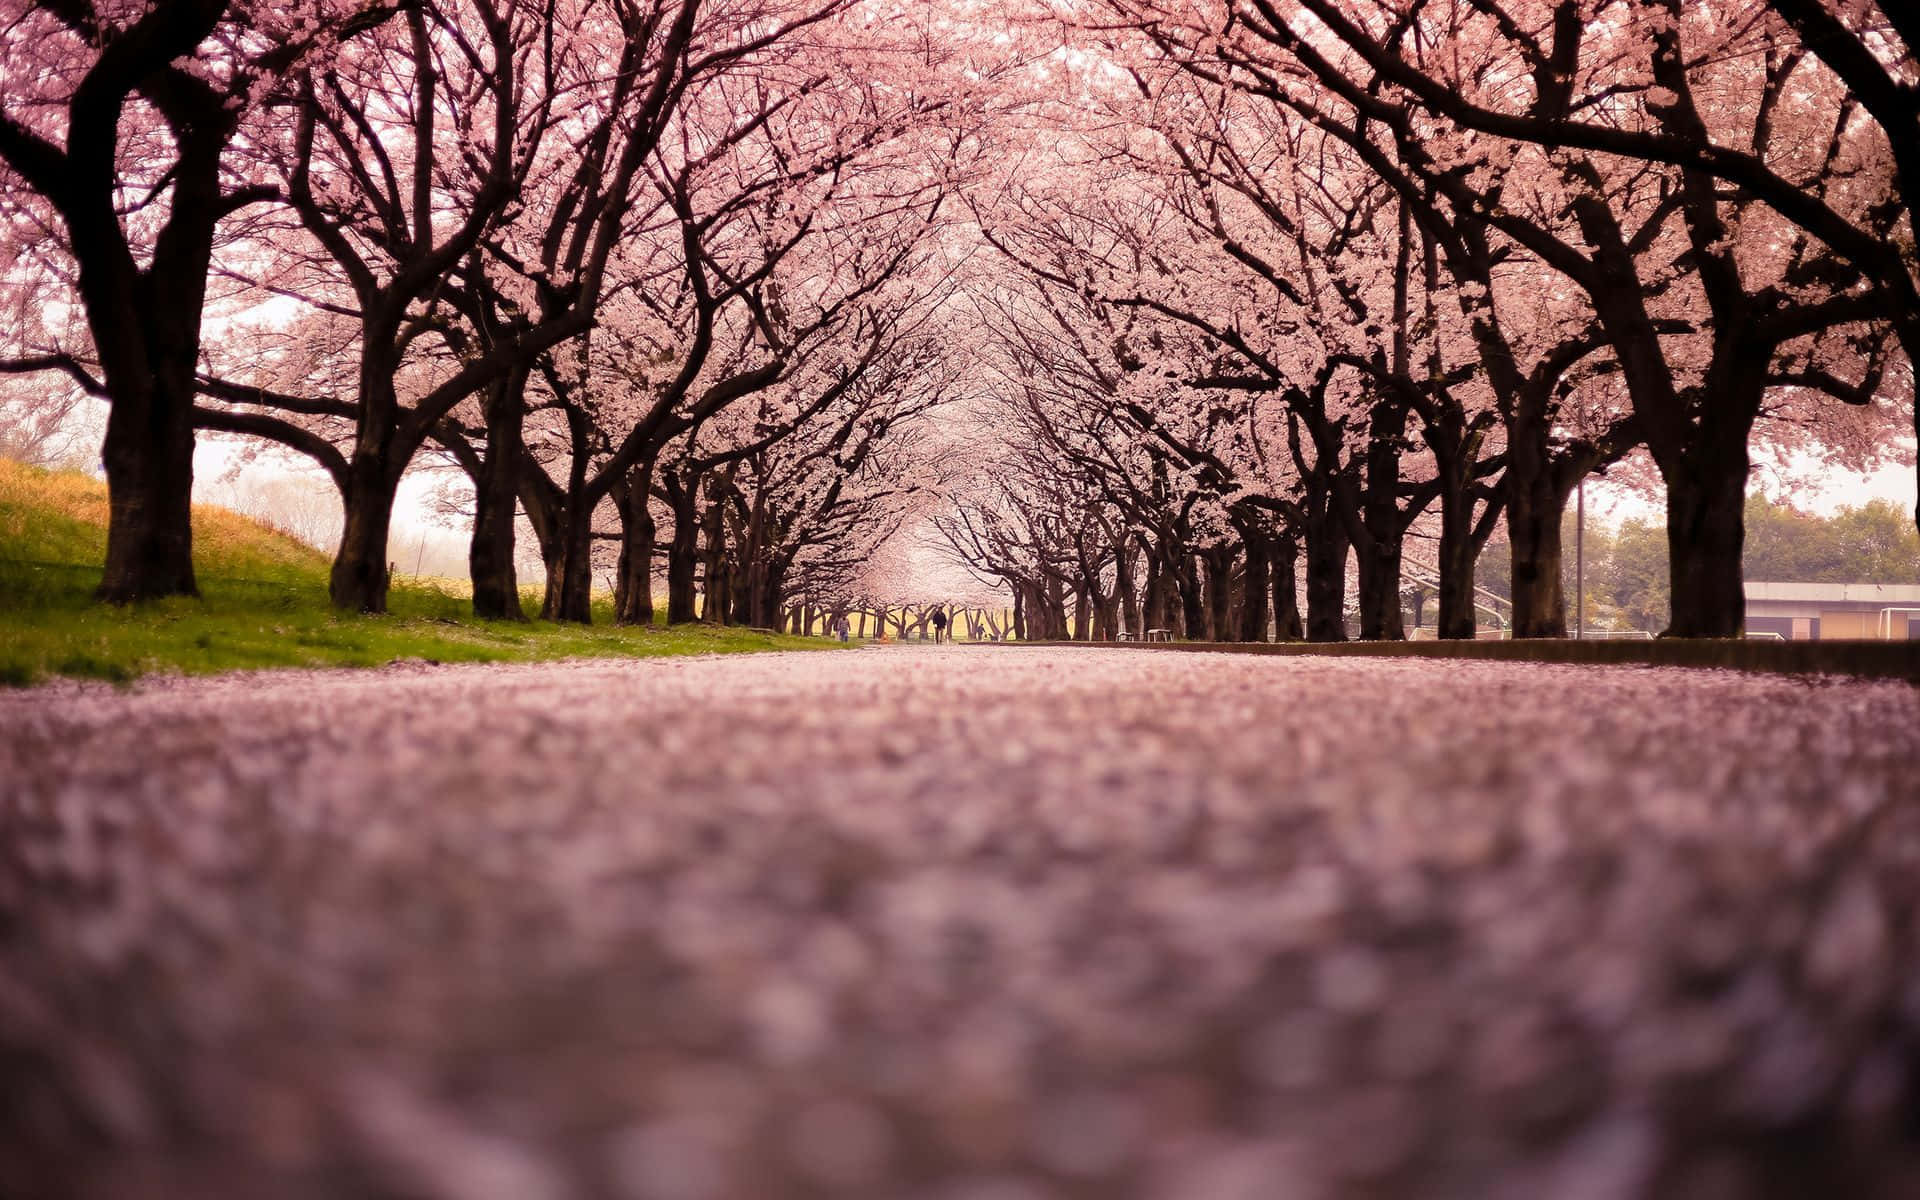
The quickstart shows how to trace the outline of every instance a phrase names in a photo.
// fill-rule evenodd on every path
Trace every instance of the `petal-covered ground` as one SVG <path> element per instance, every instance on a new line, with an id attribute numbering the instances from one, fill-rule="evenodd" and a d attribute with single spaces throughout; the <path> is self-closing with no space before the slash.
<path id="1" fill-rule="evenodd" d="M 896 1197 L 930 1200 L 1308 1200 L 1341 1197 L 1552 1199 L 1920 1196 L 1920 692 L 1908 686 L 1652 669 L 1013 648 L 927 648 L 742 658 L 241 676 L 113 689 L 67 684 L 0 695 L 0 1196 L 695 1200 Z"/>

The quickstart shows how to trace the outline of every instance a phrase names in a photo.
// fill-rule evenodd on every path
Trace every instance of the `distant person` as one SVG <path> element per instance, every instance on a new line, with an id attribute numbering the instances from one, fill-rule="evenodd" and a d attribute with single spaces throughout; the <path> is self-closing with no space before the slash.
<path id="1" fill-rule="evenodd" d="M 834 626 L 834 630 L 843 644 L 849 642 L 850 624 L 846 615 L 842 614 L 837 617 Z"/>
<path id="2" fill-rule="evenodd" d="M 932 618 L 936 644 L 945 640 L 945 634 L 948 624 L 948 618 L 942 609 L 935 609 Z"/>

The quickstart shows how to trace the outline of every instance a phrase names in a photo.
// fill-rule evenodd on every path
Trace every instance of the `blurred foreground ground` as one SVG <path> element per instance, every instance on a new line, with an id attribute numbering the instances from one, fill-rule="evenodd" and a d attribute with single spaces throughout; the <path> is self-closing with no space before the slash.
<path id="1" fill-rule="evenodd" d="M 889 648 L 837 654 L 283 674 L 0 692 L 0 1197 L 335 1197 L 681 1200 L 897 1197 L 930 1200 L 1199 1200 L 1913 1197 L 1920 1191 L 1920 692 L 1908 686 L 1655 669 L 1009 648 Z"/>

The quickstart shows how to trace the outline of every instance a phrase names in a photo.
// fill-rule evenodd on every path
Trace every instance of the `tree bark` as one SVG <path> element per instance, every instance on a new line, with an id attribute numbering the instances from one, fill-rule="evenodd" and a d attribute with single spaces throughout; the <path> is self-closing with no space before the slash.
<path id="1" fill-rule="evenodd" d="M 1347 640 L 1345 612 L 1346 574 L 1350 543 L 1346 530 L 1323 492 L 1316 497 L 1316 489 L 1309 486 L 1305 527 L 1307 565 L 1306 574 L 1307 609 L 1306 634 L 1308 642 L 1329 643 Z"/>
<path id="2" fill-rule="evenodd" d="M 337 608 L 352 612 L 385 613 L 391 573 L 388 550 L 394 488 L 387 479 L 384 461 L 376 455 L 356 453 L 350 462 L 342 539 L 331 569 L 329 588 L 330 601 Z"/>
<path id="3" fill-rule="evenodd" d="M 1141 611 L 1134 566 L 1134 551 L 1127 536 L 1122 535 L 1115 549 L 1115 581 L 1119 604 L 1120 628 L 1135 639 L 1142 637 L 1144 632 L 1141 620 Z"/>
<path id="4" fill-rule="evenodd" d="M 625 625 L 651 626 L 653 620 L 652 571 L 657 529 L 650 507 L 651 463 L 644 463 L 630 472 L 623 483 L 613 493 L 621 524 L 621 544 L 615 595 L 615 623 Z"/>
<path id="5" fill-rule="evenodd" d="M 1141 634 L 1150 629 L 1167 629 L 1171 627 L 1169 592 L 1171 584 L 1171 574 L 1160 551 L 1155 547 L 1148 547 L 1146 558 L 1146 589 Z"/>
<path id="6" fill-rule="evenodd" d="M 184 398 L 168 396 L 158 377 L 142 396 L 116 396 L 111 404 L 102 455 L 108 485 L 109 511 L 105 566 L 97 598 L 115 605 L 170 595 L 199 595 L 192 562 L 191 502 L 194 442 L 191 382 Z"/>
<path id="7" fill-rule="evenodd" d="M 1368 641 L 1405 640 L 1404 623 L 1399 592 L 1401 553 L 1401 544 L 1397 538 L 1377 539 L 1371 548 L 1360 553 L 1358 559 L 1358 595 L 1361 625 L 1360 638 Z"/>
<path id="8" fill-rule="evenodd" d="M 1181 603 L 1182 637 L 1197 640 L 1213 640 L 1212 632 L 1208 625 L 1208 613 L 1195 555 L 1183 548 L 1179 553 L 1177 564 L 1177 581 Z"/>
<path id="9" fill-rule="evenodd" d="M 1545 399 L 1537 389 L 1515 385 L 1519 398 L 1507 423 L 1507 466 L 1501 480 L 1510 545 L 1511 636 L 1516 639 L 1567 637 L 1567 609 L 1562 576 L 1561 529 L 1569 486 L 1562 486 L 1563 470 L 1556 468 L 1549 442 Z"/>
<path id="10" fill-rule="evenodd" d="M 1444 528 L 1438 552 L 1437 636 L 1443 640 L 1473 640 L 1477 635 L 1477 615 L 1475 603 L 1475 568 L 1478 555 L 1469 532 L 1449 532 Z"/>
<path id="11" fill-rule="evenodd" d="M 1704 440 L 1687 459 L 1687 467 L 1668 476 L 1667 532 L 1671 565 L 1671 621 L 1663 636 L 1694 638 L 1739 638 L 1744 630 L 1744 591 L 1742 568 L 1745 499 L 1750 463 L 1745 436 Z"/>
<path id="12" fill-rule="evenodd" d="M 392 329 L 399 325 L 397 313 L 364 315 L 365 339 L 359 366 L 358 388 L 361 411 L 343 495 L 345 518 L 342 540 L 331 571 L 329 592 L 332 605 L 342 610 L 367 613 L 385 613 L 390 582 L 389 540 L 392 509 L 399 472 L 394 469 L 392 441 L 397 420 L 398 402 L 394 381 L 399 365 L 398 354 L 389 351 Z"/>
<path id="13" fill-rule="evenodd" d="M 1276 640 L 1282 642 L 1298 642 L 1304 639 L 1304 629 L 1299 609 L 1297 574 L 1298 544 L 1290 534 L 1284 534 L 1271 545 L 1271 562 L 1275 631 Z"/>
<path id="14" fill-rule="evenodd" d="M 697 488 L 694 481 L 670 480 L 668 484 L 669 502 L 674 512 L 674 529 L 668 545 L 668 621 L 670 625 L 697 621 L 696 602 L 697 548 L 698 540 Z"/>
<path id="15" fill-rule="evenodd" d="M 487 432 L 486 454 L 475 482 L 476 514 L 470 543 L 469 560 L 473 613 L 480 619 L 524 621 L 515 565 L 515 517 L 518 505 L 527 372 L 521 367 L 495 382 L 483 393 Z"/>
<path id="16" fill-rule="evenodd" d="M 566 413 L 570 439 L 570 467 L 558 524 L 560 557 L 557 571 L 550 567 L 543 618 L 585 624 L 591 622 L 591 574 L 594 501 L 590 496 L 588 469 L 593 430 L 589 417 L 575 406 L 568 406 Z"/>
<path id="17" fill-rule="evenodd" d="M 1475 567 L 1478 555 L 1473 526 L 1473 501 L 1470 493 L 1450 486 L 1441 493 L 1441 529 L 1437 553 L 1438 594 L 1437 633 L 1441 640 L 1473 640 L 1478 630 L 1475 603 Z"/>
<path id="18" fill-rule="evenodd" d="M 1266 642 L 1270 617 L 1271 541 L 1261 532 L 1249 532 L 1245 538 L 1246 559 L 1242 583 L 1239 638 L 1242 642 Z"/>
<path id="19" fill-rule="evenodd" d="M 1050 577 L 1046 582 L 1041 596 L 1043 617 L 1045 627 L 1042 634 L 1043 640 L 1070 640 L 1071 631 L 1067 613 L 1064 584 L 1058 577 Z"/>
<path id="20" fill-rule="evenodd" d="M 704 586 L 702 617 L 708 623 L 724 626 L 729 623 L 732 586 L 730 563 L 728 558 L 725 513 L 726 499 L 722 493 L 720 481 L 716 478 L 710 486 L 708 504 L 702 519 L 702 559 Z"/>
<path id="21" fill-rule="evenodd" d="M 734 624 L 748 627 L 769 628 L 773 624 L 772 611 L 767 607 L 768 578 L 772 565 L 773 548 L 768 544 L 768 522 L 764 493 L 757 491 L 749 516 L 735 539 L 737 566 L 733 591 L 732 618 Z"/>
<path id="22" fill-rule="evenodd" d="M 1513 638 L 1563 638 L 1567 636 L 1566 601 L 1562 579 L 1561 531 L 1566 496 L 1553 486 L 1550 476 L 1516 479 L 1510 466 L 1506 480 L 1507 494 L 1506 516 L 1510 543 L 1512 628 Z"/>
<path id="23" fill-rule="evenodd" d="M 1423 433 L 1438 468 L 1441 531 L 1437 551 L 1438 596 L 1436 625 L 1440 640 L 1472 640 L 1476 635 L 1475 566 L 1486 539 L 1498 518 L 1501 498 L 1489 496 L 1485 510 L 1476 517 L 1477 491 L 1476 481 L 1486 430 L 1483 420 L 1464 421 L 1457 409 L 1447 408 L 1438 421 L 1426 422 Z M 1420 625 L 1420 614 L 1416 609 L 1415 626 Z"/>
<path id="24" fill-rule="evenodd" d="M 777 624 L 784 600 L 784 583 L 789 564 L 775 559 L 768 564 L 755 595 L 756 612 L 752 620 L 753 625 L 772 627 L 778 632 Z"/>
<path id="25" fill-rule="evenodd" d="M 547 619 L 582 624 L 591 623 L 592 555 L 592 514 L 589 505 L 577 500 L 569 503 L 565 516 L 563 550 L 556 591 L 550 584 L 550 594 L 555 599 Z"/>
<path id="26" fill-rule="evenodd" d="M 1207 639 L 1214 641 L 1237 641 L 1238 634 L 1232 622 L 1232 571 L 1236 553 L 1233 545 L 1210 547 L 1202 556 L 1206 605 Z"/>

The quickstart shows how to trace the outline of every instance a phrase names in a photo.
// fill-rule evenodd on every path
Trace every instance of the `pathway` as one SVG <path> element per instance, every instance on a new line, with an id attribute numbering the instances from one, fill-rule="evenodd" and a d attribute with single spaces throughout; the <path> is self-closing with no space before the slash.
<path id="1" fill-rule="evenodd" d="M 1090 649 L 894 647 L 845 653 L 276 675 L 0 692 L 0 1196 L 407 1197 L 419 1200 L 858 1200 L 1304 1200 L 1378 1196 L 1487 1200 L 1920 1196 L 1920 692 L 1909 687 L 1658 669 L 1167 654 Z"/>

